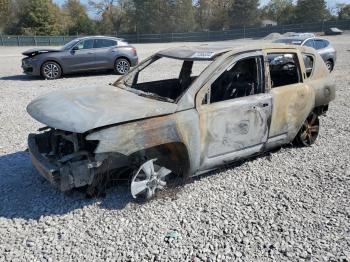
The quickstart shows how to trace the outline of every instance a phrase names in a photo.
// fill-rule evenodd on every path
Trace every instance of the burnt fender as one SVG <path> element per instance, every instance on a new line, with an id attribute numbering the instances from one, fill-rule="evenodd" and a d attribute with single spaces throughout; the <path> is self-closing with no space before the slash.
<path id="1" fill-rule="evenodd" d="M 181 143 L 186 146 L 191 169 L 197 169 L 199 165 L 200 148 L 199 135 L 199 122 L 197 110 L 193 109 L 161 117 L 156 117 L 118 125 L 99 130 L 90 134 L 85 138 L 88 140 L 98 140 L 99 144 L 94 153 L 96 154 L 116 152 L 128 156 L 139 151 L 166 144 L 173 143 Z"/>

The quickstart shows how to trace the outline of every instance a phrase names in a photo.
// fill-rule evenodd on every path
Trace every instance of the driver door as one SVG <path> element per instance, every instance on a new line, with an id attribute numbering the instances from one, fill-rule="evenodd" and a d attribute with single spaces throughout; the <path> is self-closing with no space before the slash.
<path id="1" fill-rule="evenodd" d="M 72 50 L 67 51 L 65 57 L 63 57 L 64 63 L 66 66 L 67 71 L 72 72 L 87 70 L 96 68 L 95 51 L 93 47 L 94 40 L 92 39 L 86 39 L 88 40 L 83 40 L 78 43 L 74 46 Z"/>
<path id="2" fill-rule="evenodd" d="M 200 119 L 201 139 L 201 156 L 200 171 L 204 171 L 212 169 L 216 167 L 254 154 L 262 151 L 268 137 L 270 120 L 272 109 L 272 99 L 271 95 L 265 92 L 264 56 L 261 52 L 254 52 L 229 59 L 233 60 L 225 69 L 219 72 L 207 82 L 199 92 L 196 99 L 196 104 Z"/>

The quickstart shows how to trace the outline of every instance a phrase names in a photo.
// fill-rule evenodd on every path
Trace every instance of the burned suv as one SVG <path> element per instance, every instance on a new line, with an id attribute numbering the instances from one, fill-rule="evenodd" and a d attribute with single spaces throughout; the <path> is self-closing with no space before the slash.
<path id="1" fill-rule="evenodd" d="M 321 57 L 312 48 L 282 45 L 258 46 L 242 48 L 213 47 L 207 46 L 174 48 L 161 51 L 147 59 L 112 85 L 63 90 L 39 97 L 28 105 L 27 110 L 32 117 L 45 125 L 38 134 L 29 134 L 29 149 L 33 163 L 41 174 L 62 191 L 85 186 L 89 192 L 98 192 L 104 183 L 114 177 L 124 177 L 129 179 L 132 197 L 151 198 L 156 191 L 165 187 L 172 177 L 185 178 L 198 175 L 235 161 L 259 154 L 288 143 L 309 146 L 315 142 L 319 131 L 319 116 L 327 112 L 329 103 L 335 98 L 335 88 L 329 79 L 329 74 Z"/>

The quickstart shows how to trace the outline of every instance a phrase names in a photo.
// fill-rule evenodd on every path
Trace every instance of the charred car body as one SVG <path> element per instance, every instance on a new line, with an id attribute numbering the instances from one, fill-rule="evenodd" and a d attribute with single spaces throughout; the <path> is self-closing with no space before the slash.
<path id="1" fill-rule="evenodd" d="M 29 104 L 27 110 L 32 117 L 47 126 L 38 134 L 29 134 L 29 149 L 34 165 L 42 174 L 63 191 L 84 186 L 93 191 L 112 174 L 117 174 L 126 170 L 130 174 L 131 192 L 134 197 L 152 197 L 157 189 L 162 189 L 173 175 L 184 178 L 201 174 L 232 162 L 258 154 L 291 142 L 306 146 L 313 144 L 317 137 L 319 129 L 319 116 L 326 112 L 329 104 L 335 97 L 335 87 L 330 81 L 327 69 L 320 56 L 312 48 L 281 45 L 237 49 L 200 46 L 195 48 L 179 47 L 158 52 L 111 85 L 59 91 L 40 97 Z"/>

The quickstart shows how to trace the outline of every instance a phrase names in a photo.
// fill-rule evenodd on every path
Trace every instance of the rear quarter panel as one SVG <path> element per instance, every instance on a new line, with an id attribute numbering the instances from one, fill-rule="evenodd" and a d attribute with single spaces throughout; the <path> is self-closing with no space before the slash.
<path id="1" fill-rule="evenodd" d="M 324 62 L 321 56 L 316 52 L 310 49 L 303 50 L 303 54 L 308 54 L 313 56 L 315 60 L 313 71 L 310 77 L 304 80 L 305 83 L 313 88 L 315 92 L 315 107 L 324 105 L 328 105 L 329 103 L 335 99 L 336 87 L 335 82 L 331 80 L 330 75 Z"/>
<path id="2" fill-rule="evenodd" d="M 132 66 L 136 65 L 135 64 L 135 59 L 137 62 L 137 56 L 135 56 L 132 50 L 133 47 L 129 46 L 119 46 L 121 47 L 116 47 L 111 50 L 110 52 L 110 56 L 111 60 L 110 61 L 112 65 L 113 68 L 116 60 L 117 59 L 121 57 L 124 57 L 128 59 Z"/>

